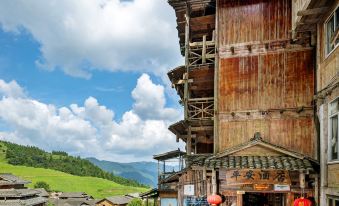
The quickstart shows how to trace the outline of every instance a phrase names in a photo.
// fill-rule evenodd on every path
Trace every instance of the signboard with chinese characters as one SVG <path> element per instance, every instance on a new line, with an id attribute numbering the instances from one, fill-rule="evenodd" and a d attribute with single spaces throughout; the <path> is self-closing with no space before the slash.
<path id="1" fill-rule="evenodd" d="M 290 185 L 286 185 L 276 184 L 274 186 L 274 191 L 290 191 Z"/>
<path id="2" fill-rule="evenodd" d="M 194 185 L 184 185 L 184 195 L 189 196 L 194 196 Z"/>
<path id="3" fill-rule="evenodd" d="M 287 185 L 291 184 L 290 175 L 289 177 L 289 172 L 285 170 L 272 170 L 250 169 L 240 169 L 238 170 L 221 170 L 220 173 L 220 178 L 226 178 L 226 184 L 228 185 L 249 184 L 276 184 Z"/>

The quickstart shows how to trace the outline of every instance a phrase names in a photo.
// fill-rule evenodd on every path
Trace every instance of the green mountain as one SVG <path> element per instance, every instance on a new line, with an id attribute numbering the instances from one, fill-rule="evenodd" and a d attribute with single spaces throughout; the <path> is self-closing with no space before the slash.
<path id="1" fill-rule="evenodd" d="M 97 166 L 104 170 L 108 172 L 111 172 L 122 177 L 135 180 L 143 184 L 148 185 L 153 187 L 157 187 L 158 179 L 158 163 L 154 162 L 147 162 L 145 161 L 141 162 L 137 162 L 123 163 L 101 160 L 99 160 L 95 158 L 87 158 L 87 160 L 88 160 Z M 172 171 L 178 171 L 178 166 L 176 166 L 166 165 L 166 170 L 167 172 Z M 161 163 L 159 166 L 162 170 L 163 166 Z"/>
<path id="2" fill-rule="evenodd" d="M 59 171 L 78 176 L 84 176 L 95 177 L 104 179 L 109 180 L 122 185 L 137 187 L 147 187 L 141 184 L 134 180 L 128 179 L 115 175 L 111 172 L 108 172 L 103 170 L 89 161 L 85 159 L 78 157 L 69 156 L 66 152 L 56 151 L 49 153 L 38 148 L 37 147 L 25 146 L 3 141 L 0 141 L 0 161 L 2 160 L 11 165 L 16 165 L 39 168 L 51 169 Z"/>
<path id="3" fill-rule="evenodd" d="M 100 178 L 94 177 L 87 177 L 77 176 L 54 170 L 41 168 L 37 168 L 24 166 L 14 166 L 0 160 L 0 173 L 10 173 L 20 177 L 20 178 L 31 181 L 33 183 L 26 185 L 30 188 L 33 188 L 34 184 L 39 181 L 43 181 L 47 183 L 52 191 L 73 192 L 84 192 L 92 196 L 97 199 L 111 196 L 128 194 L 129 193 L 144 192 L 148 190 L 147 188 L 129 186 L 118 184 L 112 181 Z"/>
<path id="4" fill-rule="evenodd" d="M 95 158 L 87 158 L 87 160 L 104 170 L 108 172 L 111 172 L 122 177 L 135 180 L 143 184 L 155 187 L 157 186 L 158 168 L 158 164 L 154 162 L 139 162 L 123 163 L 113 162 L 109 161 L 99 160 Z"/>

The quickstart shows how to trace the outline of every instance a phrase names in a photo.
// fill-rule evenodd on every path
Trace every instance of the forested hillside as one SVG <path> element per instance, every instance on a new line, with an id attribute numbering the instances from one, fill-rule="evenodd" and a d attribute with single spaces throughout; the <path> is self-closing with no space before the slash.
<path id="1" fill-rule="evenodd" d="M 146 187 L 145 185 L 141 184 L 136 181 L 117 176 L 110 172 L 103 171 L 102 169 L 96 166 L 86 159 L 82 159 L 78 157 L 69 156 L 66 152 L 54 151 L 51 154 L 36 147 L 18 145 L 13 143 L 8 142 L 0 141 L 1 148 L 0 149 L 5 156 L 6 161 L 10 164 L 15 165 L 19 165 L 31 167 L 52 169 L 79 176 L 86 176 L 97 177 L 113 181 L 119 184 L 124 185 L 139 187 Z"/>

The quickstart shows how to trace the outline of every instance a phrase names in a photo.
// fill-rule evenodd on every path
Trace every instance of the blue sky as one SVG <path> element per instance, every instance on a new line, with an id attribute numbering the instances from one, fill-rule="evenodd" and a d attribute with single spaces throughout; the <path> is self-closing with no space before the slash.
<path id="1" fill-rule="evenodd" d="M 182 63 L 182 58 L 179 53 L 177 34 L 175 28 L 175 17 L 173 11 L 165 1 L 141 0 L 126 2 L 102 0 L 94 1 L 87 0 L 79 1 L 9 1 L 0 1 L 0 98 L 0 138 L 22 144 L 35 145 L 47 150 L 64 150 L 74 155 L 93 156 L 102 159 L 121 161 L 129 161 L 150 160 L 152 155 L 179 147 L 171 133 L 166 129 L 170 124 L 181 118 L 181 109 L 177 102 L 178 98 L 170 87 L 166 74 L 168 70 Z M 121 24 L 119 19 L 136 24 L 137 26 Z M 101 22 L 99 27 L 93 26 L 93 22 Z M 50 7 L 57 11 L 48 13 Z M 91 149 L 86 148 L 88 144 L 94 145 Z"/>

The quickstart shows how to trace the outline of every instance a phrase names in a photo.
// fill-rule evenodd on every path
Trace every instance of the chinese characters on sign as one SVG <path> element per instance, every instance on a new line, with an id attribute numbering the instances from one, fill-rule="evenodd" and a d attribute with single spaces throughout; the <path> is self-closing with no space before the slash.
<path id="1" fill-rule="evenodd" d="M 238 184 L 290 184 L 290 179 L 288 171 L 282 170 L 271 170 L 249 169 L 240 169 L 238 170 L 234 170 L 224 171 L 226 174 L 226 179 L 227 185 Z"/>

